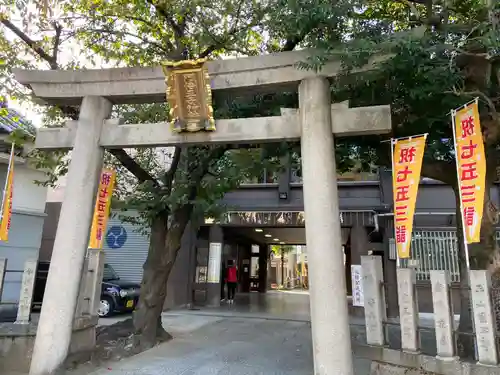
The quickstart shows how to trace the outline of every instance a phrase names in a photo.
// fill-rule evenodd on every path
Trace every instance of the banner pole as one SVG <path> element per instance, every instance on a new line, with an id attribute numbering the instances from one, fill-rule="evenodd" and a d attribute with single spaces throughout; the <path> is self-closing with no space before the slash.
<path id="1" fill-rule="evenodd" d="M 469 272 L 470 268 L 469 252 L 466 234 L 466 231 L 464 219 L 463 204 L 462 199 L 460 177 L 460 170 L 459 165 L 457 144 L 456 131 L 456 123 L 455 119 L 457 111 L 454 108 L 451 112 L 452 122 L 452 128 L 454 143 L 455 159 L 456 163 L 457 177 L 457 182 L 458 190 L 460 205 L 460 217 L 462 225 L 463 240 L 466 262 L 467 272 Z"/>
<path id="2" fill-rule="evenodd" d="M 429 133 L 423 133 L 421 134 L 414 135 L 410 136 L 406 136 L 397 138 L 392 138 L 388 140 L 384 140 L 380 141 L 380 143 L 384 143 L 396 141 L 401 140 L 416 138 L 423 137 L 427 137 Z"/>
<path id="3" fill-rule="evenodd" d="M 394 182 L 394 172 L 395 174 L 394 167 L 394 146 L 397 141 L 397 139 L 392 138 L 390 139 L 391 147 L 391 173 L 393 189 L 395 189 Z M 396 239 L 396 225 L 395 216 L 394 214 L 393 219 L 394 242 L 394 243 L 396 255 L 396 267 L 400 269 L 400 260 Z M 395 209 L 395 203 L 393 199 L 393 213 Z"/>
<path id="4" fill-rule="evenodd" d="M 14 153 L 15 145 L 16 144 L 12 143 L 11 149 L 8 166 L 6 176 L 3 192 L 2 197 L 2 201 L 0 207 L 0 224 L 3 218 L 3 209 L 5 204 L 6 192 L 9 180 L 9 176 L 11 168 L 11 165 L 13 162 Z"/>

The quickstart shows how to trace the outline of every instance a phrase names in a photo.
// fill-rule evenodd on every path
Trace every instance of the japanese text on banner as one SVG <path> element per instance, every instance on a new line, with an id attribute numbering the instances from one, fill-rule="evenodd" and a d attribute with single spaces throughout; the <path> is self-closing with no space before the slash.
<path id="1" fill-rule="evenodd" d="M 484 145 L 481 132 L 478 108 L 477 102 L 474 102 L 457 111 L 452 114 L 454 118 L 455 148 L 457 160 L 457 168 L 462 208 L 462 217 L 465 228 L 466 243 L 475 243 L 480 241 L 480 230 L 483 211 L 485 187 L 486 167 Z"/>
<path id="2" fill-rule="evenodd" d="M 393 158 L 393 190 L 394 212 L 395 240 L 396 248 L 399 258 L 410 258 L 410 251 L 411 237 L 413 225 L 413 219 L 421 172 L 422 161 L 425 148 L 426 139 L 426 135 L 413 138 L 398 140 L 393 140 L 394 147 Z"/>
<path id="3" fill-rule="evenodd" d="M 11 225 L 12 208 L 13 198 L 13 187 L 14 165 L 14 154 L 13 149 L 10 156 L 8 172 L 7 178 L 7 182 L 5 188 L 3 199 L 2 210 L 2 216 L 0 224 L 0 241 L 8 241 L 9 230 Z"/>
<path id="4" fill-rule="evenodd" d="M 109 215 L 113 190 L 116 178 L 116 173 L 114 170 L 104 169 L 101 174 L 98 192 L 96 199 L 96 203 L 95 208 L 90 235 L 89 248 L 94 249 L 101 249 Z"/>

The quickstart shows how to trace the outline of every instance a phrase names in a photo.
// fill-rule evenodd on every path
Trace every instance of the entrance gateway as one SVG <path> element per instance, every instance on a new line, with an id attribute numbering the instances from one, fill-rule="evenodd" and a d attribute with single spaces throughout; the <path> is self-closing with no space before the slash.
<path id="1" fill-rule="evenodd" d="M 38 99 L 48 104 L 69 105 L 81 104 L 79 119 L 68 123 L 65 128 L 38 129 L 35 147 L 44 150 L 73 149 L 68 178 L 53 250 L 52 259 L 31 365 L 30 375 L 52 374 L 63 364 L 69 348 L 80 280 L 80 273 L 87 248 L 96 191 L 103 162 L 104 149 L 204 144 L 215 143 L 243 144 L 301 140 L 306 235 L 309 269 L 311 318 L 314 365 L 314 373 L 324 375 L 353 375 L 352 356 L 341 239 L 334 143 L 334 136 L 344 136 L 388 133 L 391 128 L 390 106 L 349 108 L 347 103 L 331 104 L 329 77 L 337 75 L 341 68 L 339 62 L 328 63 L 319 73 L 297 69 L 296 63 L 307 60 L 308 51 L 299 51 L 236 59 L 211 61 L 207 63 L 212 89 L 220 93 L 229 92 L 233 95 L 248 93 L 291 91 L 298 87 L 299 109 L 284 109 L 280 116 L 217 120 L 215 132 L 175 133 L 167 123 L 120 125 L 119 121 L 109 119 L 113 104 L 156 102 L 165 102 L 165 78 L 161 67 L 68 71 L 37 71 L 15 70 L 15 76 L 19 82 L 31 88 Z M 61 296 L 58 287 L 61 280 L 65 280 L 66 294 Z"/>

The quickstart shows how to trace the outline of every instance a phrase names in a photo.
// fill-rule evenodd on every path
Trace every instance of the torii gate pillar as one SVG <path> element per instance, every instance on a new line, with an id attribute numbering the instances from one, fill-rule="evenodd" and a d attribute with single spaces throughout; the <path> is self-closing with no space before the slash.
<path id="1" fill-rule="evenodd" d="M 104 120 L 110 117 L 112 105 L 106 98 L 90 96 L 83 98 L 65 192 L 56 234 L 40 318 L 31 363 L 30 374 L 52 374 L 59 370 L 66 359 L 72 335 L 73 323 L 79 290 L 82 269 L 88 245 L 90 229 L 99 177 L 103 164 L 104 149 L 98 144 Z M 60 284 L 64 282 L 64 294 L 60 288 Z"/>
<path id="2" fill-rule="evenodd" d="M 330 85 L 325 77 L 315 77 L 303 80 L 299 87 L 299 105 L 301 128 L 301 148 L 306 237 L 308 256 L 310 288 L 310 299 L 314 368 L 314 375 L 353 375 L 353 368 L 348 311 L 345 297 L 346 287 L 342 250 L 336 168 L 331 110 Z"/>

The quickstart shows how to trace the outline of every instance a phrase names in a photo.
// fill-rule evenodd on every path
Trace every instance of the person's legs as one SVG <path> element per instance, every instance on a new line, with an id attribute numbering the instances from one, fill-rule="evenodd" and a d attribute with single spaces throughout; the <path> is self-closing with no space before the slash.
<path id="1" fill-rule="evenodd" d="M 231 282 L 233 283 L 228 283 L 228 297 L 229 301 L 233 302 L 234 300 L 236 289 L 236 283 Z"/>
<path id="2" fill-rule="evenodd" d="M 224 301 L 225 299 L 225 284 L 222 280 L 221 285 L 221 301 Z"/>

